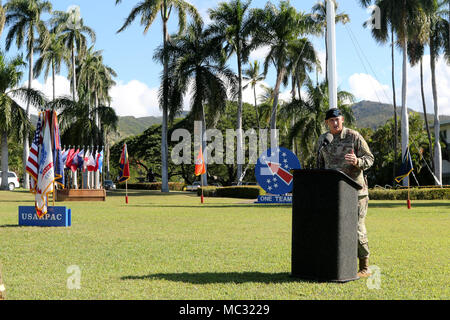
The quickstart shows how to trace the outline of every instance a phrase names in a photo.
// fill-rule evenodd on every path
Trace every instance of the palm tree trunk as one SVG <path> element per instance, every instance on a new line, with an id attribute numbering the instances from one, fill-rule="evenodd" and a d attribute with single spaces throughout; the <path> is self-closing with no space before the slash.
<path id="1" fill-rule="evenodd" d="M 258 129 L 258 133 L 260 129 L 261 129 L 259 115 L 259 111 L 257 102 L 256 89 L 256 85 L 253 86 L 254 96 L 255 106 L 257 121 Z"/>
<path id="2" fill-rule="evenodd" d="M 423 108 L 425 124 L 427 132 L 429 143 L 429 148 L 431 164 L 432 168 L 434 168 L 433 158 L 432 153 L 432 139 L 429 127 L 427 112 L 425 97 L 424 91 L 423 74 L 423 58 L 421 58 L 420 61 L 420 70 L 421 88 L 421 92 Z"/>
<path id="3" fill-rule="evenodd" d="M 328 34 L 328 29 L 326 25 L 325 28 L 325 46 L 326 52 L 325 69 L 325 80 L 328 85 L 328 54 L 329 56 L 328 49 L 328 40 L 327 42 Z M 325 6 L 326 8 L 326 3 Z"/>
<path id="4" fill-rule="evenodd" d="M 55 63 L 53 57 L 52 59 L 52 78 L 53 94 L 53 100 L 54 102 L 56 98 L 56 94 L 55 79 Z"/>
<path id="5" fill-rule="evenodd" d="M 98 132 L 97 139 L 97 152 L 99 152 L 99 144 L 101 144 L 101 129 L 99 116 L 98 111 L 99 103 L 98 94 L 96 90 L 95 92 L 95 110 L 96 108 L 95 115 L 95 121 L 97 128 Z M 100 173 L 98 170 L 94 172 L 94 188 L 99 190 L 100 186 Z M 97 160 L 95 154 L 94 156 L 94 160 Z"/>
<path id="6" fill-rule="evenodd" d="M 73 91 L 73 101 L 76 102 L 76 91 L 77 87 L 76 80 L 76 69 L 75 52 L 75 48 L 73 43 L 72 45 L 71 51 L 72 57 L 72 69 L 73 75 L 72 79 L 73 85 L 72 89 Z"/>
<path id="7" fill-rule="evenodd" d="M 435 175 L 439 182 L 439 185 L 442 185 L 442 153 L 440 143 L 440 129 L 439 108 L 437 92 L 436 79 L 435 71 L 436 67 L 435 63 L 437 55 L 435 46 L 433 42 L 433 37 L 431 37 L 430 44 L 430 61 L 431 69 L 432 89 L 434 105 L 434 126 L 435 134 L 434 157 L 434 171 Z"/>
<path id="8" fill-rule="evenodd" d="M 280 88 L 285 71 L 283 67 L 281 71 L 280 69 L 277 74 L 277 79 L 273 95 L 273 104 L 271 116 L 270 125 L 270 129 L 274 130 L 277 128 L 276 124 L 277 116 L 277 112 L 279 96 Z"/>
<path id="9" fill-rule="evenodd" d="M 28 190 L 30 186 L 30 179 L 29 175 L 26 170 L 25 170 L 29 155 L 29 145 L 28 132 L 24 129 L 23 138 L 23 144 L 24 148 L 23 153 L 23 166 L 24 170 L 23 175 L 23 187 Z M 33 75 L 33 56 L 34 52 L 33 47 L 33 37 L 29 41 L 30 45 L 29 46 L 29 70 L 28 89 L 31 89 L 32 85 Z M 27 99 L 26 116 L 28 120 L 30 117 L 29 113 L 30 107 L 30 99 Z"/>
<path id="10" fill-rule="evenodd" d="M 163 95 L 163 116 L 162 127 L 161 150 L 162 163 L 161 168 L 162 172 L 161 173 L 162 182 L 161 189 L 162 192 L 169 192 L 168 177 L 168 143 L 167 139 L 168 123 L 168 85 L 168 70 L 169 72 L 168 63 L 168 57 L 166 51 L 167 44 L 169 40 L 169 36 L 167 27 L 166 12 L 164 12 L 163 26 L 164 40 L 164 52 L 163 62 L 164 66 Z M 168 10 L 165 6 L 164 11 Z"/>
<path id="11" fill-rule="evenodd" d="M 403 32 L 402 37 L 403 62 L 402 81 L 402 118 L 401 122 L 402 126 L 401 134 L 402 138 L 402 159 L 406 152 L 409 145 L 409 125 L 407 105 L 407 69 L 408 63 L 407 50 L 408 46 L 407 41 L 407 37 L 406 4 L 406 0 L 403 0 L 403 7 L 404 11 L 402 19 Z M 409 177 L 406 177 L 403 181 L 403 186 L 409 186 Z"/>
<path id="12" fill-rule="evenodd" d="M 394 29 L 395 28 L 391 27 L 391 49 L 392 71 L 392 82 L 393 98 L 394 120 L 394 136 L 393 134 L 394 142 L 394 148 L 393 171 L 393 182 L 395 178 L 397 173 L 396 170 L 396 164 L 398 152 L 398 125 L 397 112 L 396 97 L 395 74 L 395 61 L 394 48 L 395 44 L 394 37 Z"/>
<path id="13" fill-rule="evenodd" d="M 8 163 L 9 159 L 8 158 L 8 149 L 7 132 L 5 129 L 3 132 L 2 130 L 1 141 L 1 152 L 2 150 L 1 162 L 2 180 L 0 188 L 2 190 L 7 190 L 8 188 L 8 169 L 9 171 Z"/>
<path id="14" fill-rule="evenodd" d="M 238 100 L 237 123 L 237 181 L 239 186 L 242 178 L 242 173 L 243 165 L 245 161 L 243 149 L 243 141 L 242 118 L 242 109 L 243 105 L 242 98 L 242 70 L 240 53 L 240 49 L 238 47 L 237 51 L 238 77 Z"/>

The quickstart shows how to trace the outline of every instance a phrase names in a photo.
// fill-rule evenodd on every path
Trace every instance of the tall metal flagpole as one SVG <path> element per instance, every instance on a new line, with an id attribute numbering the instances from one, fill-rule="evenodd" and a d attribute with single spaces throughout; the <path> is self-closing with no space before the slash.
<path id="1" fill-rule="evenodd" d="M 327 65 L 328 63 L 328 79 L 329 99 L 329 103 L 330 109 L 336 108 L 338 107 L 337 100 L 337 79 L 336 56 L 336 43 L 335 20 L 335 0 L 326 0 L 327 22 L 327 46 L 329 51 Z"/>

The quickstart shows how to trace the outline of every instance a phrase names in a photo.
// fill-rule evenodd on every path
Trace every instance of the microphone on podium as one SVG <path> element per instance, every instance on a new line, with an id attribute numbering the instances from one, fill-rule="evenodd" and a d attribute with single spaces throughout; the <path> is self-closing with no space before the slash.
<path id="1" fill-rule="evenodd" d="M 317 168 L 320 168 L 319 157 L 320 157 L 320 153 L 324 147 L 332 143 L 332 142 L 334 138 L 332 134 L 330 133 L 328 133 L 326 134 L 321 146 L 320 147 L 317 154 Z"/>

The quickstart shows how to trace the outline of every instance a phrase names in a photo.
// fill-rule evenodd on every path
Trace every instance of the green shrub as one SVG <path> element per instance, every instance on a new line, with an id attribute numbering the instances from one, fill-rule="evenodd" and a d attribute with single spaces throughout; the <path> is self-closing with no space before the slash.
<path id="1" fill-rule="evenodd" d="M 259 197 L 257 196 L 266 194 L 262 188 L 258 186 L 235 186 L 231 187 L 203 187 L 203 193 L 205 197 L 219 197 L 232 198 L 255 199 Z M 197 188 L 197 195 L 201 195 L 202 188 Z"/>
<path id="2" fill-rule="evenodd" d="M 154 182 L 152 183 L 128 183 L 128 189 L 141 190 L 161 190 L 162 183 L 160 182 Z M 183 191 L 185 184 L 180 182 L 169 182 L 169 190 L 172 191 Z M 117 184 L 117 188 L 120 189 L 125 189 L 125 183 L 119 183 L 121 184 Z"/>
<path id="3" fill-rule="evenodd" d="M 197 195 L 200 196 L 203 188 L 203 193 L 204 197 L 216 197 L 216 192 L 218 188 L 219 187 L 212 186 L 208 186 L 206 187 L 199 187 L 197 190 Z"/>
<path id="4" fill-rule="evenodd" d="M 421 188 L 410 188 L 410 200 L 450 200 L 450 188 L 427 188 L 429 189 Z M 369 189 L 369 195 L 370 199 L 375 200 L 408 200 L 408 189 L 391 189 L 387 190 L 383 189 Z"/>

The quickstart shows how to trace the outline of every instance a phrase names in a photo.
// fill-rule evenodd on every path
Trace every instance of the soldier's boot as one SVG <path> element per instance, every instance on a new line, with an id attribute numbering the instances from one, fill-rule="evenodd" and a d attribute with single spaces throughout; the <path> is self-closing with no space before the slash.
<path id="1" fill-rule="evenodd" d="M 357 274 L 358 277 L 362 278 L 369 277 L 371 274 L 369 270 L 369 260 L 366 256 L 366 258 L 359 258 L 359 270 Z"/>

